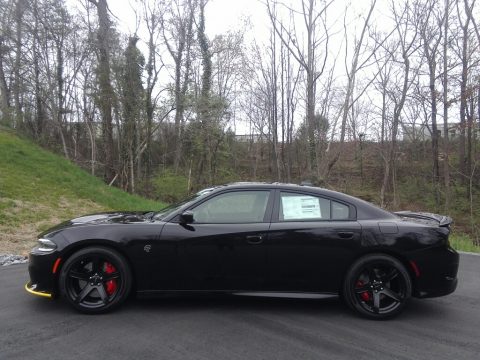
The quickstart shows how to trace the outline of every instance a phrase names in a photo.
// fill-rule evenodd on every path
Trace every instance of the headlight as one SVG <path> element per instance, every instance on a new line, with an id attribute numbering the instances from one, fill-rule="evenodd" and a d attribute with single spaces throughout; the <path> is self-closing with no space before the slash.
<path id="1" fill-rule="evenodd" d="M 53 252 L 56 248 L 57 247 L 55 243 L 48 239 L 41 238 L 39 239 L 38 240 L 38 246 L 33 250 L 37 252 L 44 253 Z"/>

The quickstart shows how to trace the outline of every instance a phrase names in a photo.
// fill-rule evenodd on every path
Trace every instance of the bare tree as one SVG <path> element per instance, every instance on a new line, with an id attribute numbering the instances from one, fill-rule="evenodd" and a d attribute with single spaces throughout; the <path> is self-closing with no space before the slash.
<path id="1" fill-rule="evenodd" d="M 160 72 L 163 67 L 163 63 L 161 63 L 161 57 L 158 61 L 158 45 L 162 13 L 163 9 L 161 3 L 157 2 L 151 3 L 145 0 L 142 0 L 143 10 L 143 20 L 146 26 L 148 34 L 148 51 L 146 67 L 147 76 L 145 94 L 146 133 L 145 134 L 146 139 L 145 150 L 145 162 L 146 164 L 145 171 L 146 191 L 150 192 L 150 181 L 152 174 L 152 144 L 154 113 L 158 103 L 160 91 L 154 95 L 154 91 L 158 82 Z"/>
<path id="2" fill-rule="evenodd" d="M 369 61 L 374 55 L 378 48 L 389 37 L 387 36 L 378 44 L 377 44 L 365 55 L 364 43 L 371 17 L 376 5 L 376 0 L 372 0 L 367 15 L 363 23 L 362 29 L 359 37 L 355 39 L 352 59 L 350 64 L 347 64 L 348 54 L 350 46 L 347 40 L 347 25 L 344 20 L 345 53 L 345 69 L 347 78 L 347 82 L 345 92 L 345 97 L 342 106 L 342 110 L 340 132 L 340 145 L 331 159 L 324 162 L 321 176 L 322 180 L 326 179 L 330 171 L 340 157 L 342 144 L 345 142 L 345 136 L 346 132 L 348 115 L 354 103 L 353 94 L 356 83 L 357 74 Z M 360 59 L 360 55 L 364 55 L 366 59 Z"/>
<path id="3" fill-rule="evenodd" d="M 193 25 L 196 2 L 192 0 L 173 0 L 162 14 L 161 25 L 164 41 L 170 55 L 174 62 L 174 94 L 176 110 L 175 111 L 175 138 L 174 167 L 176 173 L 182 156 L 182 131 L 186 106 L 186 95 L 190 78 L 191 64 L 191 50 L 193 39 Z"/>
<path id="4" fill-rule="evenodd" d="M 7 66 L 9 50 L 9 44 L 7 36 L 10 25 L 10 19 L 11 7 L 9 2 L 2 2 L 0 5 L 0 73 L 0 110 L 2 114 L 2 118 L 1 119 L 4 125 L 11 126 L 11 116 L 12 112 L 11 103 L 11 90 L 7 78 L 8 70 Z"/>
<path id="5" fill-rule="evenodd" d="M 23 20 L 24 14 L 26 10 L 27 4 L 25 0 L 16 0 L 15 5 L 15 48 L 14 73 L 13 91 L 15 115 L 15 126 L 20 127 L 23 120 L 23 111 L 22 94 L 23 80 L 21 75 L 22 59 L 22 53 L 23 47 L 22 47 L 24 31 L 23 30 L 24 25 Z"/>
<path id="6" fill-rule="evenodd" d="M 430 104 L 431 122 L 432 156 L 433 168 L 433 182 L 436 202 L 438 207 L 440 200 L 439 187 L 439 138 L 437 122 L 437 101 L 438 93 L 436 85 L 437 73 L 437 60 L 439 57 L 439 47 L 441 43 L 443 34 L 442 27 L 445 17 L 443 10 L 440 6 L 438 0 L 430 0 L 426 2 L 419 2 L 414 5 L 415 11 L 418 15 L 419 32 L 423 51 L 423 56 L 428 67 L 429 91 L 430 96 L 429 100 Z"/>
<path id="7" fill-rule="evenodd" d="M 463 33 L 462 50 L 461 62 L 462 64 L 461 99 L 460 98 L 461 119 L 466 129 L 466 147 L 463 151 L 467 153 L 464 156 L 464 163 L 460 162 L 460 171 L 468 177 L 471 174 L 475 174 L 472 172 L 473 160 L 474 124 L 475 110 L 474 110 L 476 98 L 474 87 L 475 82 L 480 89 L 480 82 L 477 78 L 476 81 L 472 79 L 471 68 L 473 62 L 472 57 L 472 52 L 471 47 L 478 47 L 480 44 L 480 34 L 473 15 L 473 10 L 476 0 L 472 0 L 470 4 L 468 0 L 463 2 L 466 19 L 464 23 L 460 25 Z M 468 28 L 471 22 L 477 39 L 472 35 L 472 30 Z M 459 153 L 461 161 L 462 160 L 461 153 Z M 462 131 L 462 138 L 465 134 Z"/>
<path id="8" fill-rule="evenodd" d="M 394 105 L 393 109 L 391 131 L 391 140 L 385 158 L 384 174 L 380 193 L 381 205 L 386 206 L 386 192 L 389 184 L 392 184 L 394 196 L 394 205 L 396 205 L 395 186 L 395 175 L 397 142 L 397 138 L 400 120 L 408 91 L 412 83 L 411 68 L 410 56 L 416 49 L 416 41 L 418 34 L 418 26 L 412 26 L 412 19 L 413 15 L 407 3 L 399 9 L 393 0 L 391 6 L 396 28 L 396 37 L 397 45 L 394 51 L 398 50 L 401 59 L 396 59 L 400 66 L 400 73 L 399 77 L 402 82 L 398 87 L 395 83 L 393 88 L 388 93 Z"/>
<path id="9" fill-rule="evenodd" d="M 448 43 L 450 3 L 450 0 L 444 0 L 445 2 L 444 12 L 443 43 L 442 49 L 443 61 L 443 75 L 442 79 L 443 85 L 443 132 L 444 130 L 443 139 L 444 165 L 444 176 L 445 198 L 445 210 L 448 211 L 450 204 L 450 177 L 449 154 L 449 138 L 448 115 L 448 109 L 449 105 L 448 100 L 448 74 L 447 70 L 448 64 Z"/>
<path id="10" fill-rule="evenodd" d="M 333 1 L 301 0 L 301 10 L 295 10 L 286 6 L 285 4 L 274 0 L 267 0 L 266 3 L 269 16 L 272 24 L 276 32 L 285 46 L 301 66 L 306 75 L 306 121 L 308 132 L 308 142 L 309 146 L 308 155 L 308 167 L 309 175 L 313 177 L 318 177 L 318 170 L 316 154 L 315 129 L 315 103 L 316 83 L 318 79 L 323 73 L 328 55 L 328 50 L 329 36 L 325 19 L 328 8 Z M 281 19 L 277 18 L 275 8 L 277 6 L 281 6 L 286 8 L 290 12 L 290 16 L 293 17 L 295 13 L 300 13 L 305 28 L 306 36 L 306 42 L 304 42 L 300 34 L 296 32 L 296 29 L 288 29 Z M 322 46 L 326 47 L 324 51 L 320 50 Z"/>

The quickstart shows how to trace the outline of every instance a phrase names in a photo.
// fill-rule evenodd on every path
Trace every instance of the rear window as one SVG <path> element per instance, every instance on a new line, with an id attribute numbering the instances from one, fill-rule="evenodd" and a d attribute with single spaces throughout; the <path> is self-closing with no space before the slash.
<path id="1" fill-rule="evenodd" d="M 280 194 L 280 198 L 279 221 L 297 221 L 320 220 L 341 220 L 349 218 L 349 206 L 335 201 L 321 197 L 304 194 L 281 192 Z"/>

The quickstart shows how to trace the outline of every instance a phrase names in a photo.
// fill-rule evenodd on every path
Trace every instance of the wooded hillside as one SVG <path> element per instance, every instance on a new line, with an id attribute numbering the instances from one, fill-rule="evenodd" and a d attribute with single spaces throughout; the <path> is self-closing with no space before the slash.
<path id="1" fill-rule="evenodd" d="M 131 16 L 136 19 L 136 29 L 127 34 L 105 0 L 79 0 L 73 5 L 63 0 L 0 0 L 0 123 L 60 154 L 112 185 L 134 193 L 171 202 L 185 194 L 210 185 L 240 180 L 299 182 L 307 180 L 315 184 L 358 195 L 389 209 L 406 208 L 452 214 L 461 230 L 480 240 L 480 157 L 479 152 L 480 106 L 480 51 L 479 6 L 475 0 L 438 0 L 364 1 L 359 5 L 337 0 L 262 1 L 257 4 L 265 16 L 268 34 L 252 34 L 247 21 L 244 26 L 212 37 L 207 30 L 216 17 L 208 16 L 216 4 L 207 0 L 132 0 Z"/>

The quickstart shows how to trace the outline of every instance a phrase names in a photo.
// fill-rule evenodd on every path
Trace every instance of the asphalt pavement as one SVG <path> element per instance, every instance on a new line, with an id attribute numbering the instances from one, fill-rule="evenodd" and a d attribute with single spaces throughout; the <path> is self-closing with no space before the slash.
<path id="1" fill-rule="evenodd" d="M 445 297 L 421 300 L 413 299 L 400 317 L 386 321 L 365 320 L 356 316 L 338 299 L 279 299 L 251 297 L 205 297 L 167 298 L 152 300 L 131 300 L 118 310 L 110 314 L 89 316 L 76 313 L 63 302 L 33 296 L 25 292 L 23 286 L 28 277 L 26 264 L 0 267 L 0 360 L 27 359 L 114 359 L 118 360 L 161 359 L 173 360 L 178 359 L 277 359 L 370 359 L 449 359 L 480 359 L 480 256 L 462 254 L 459 275 L 459 285 L 455 293 Z"/>

